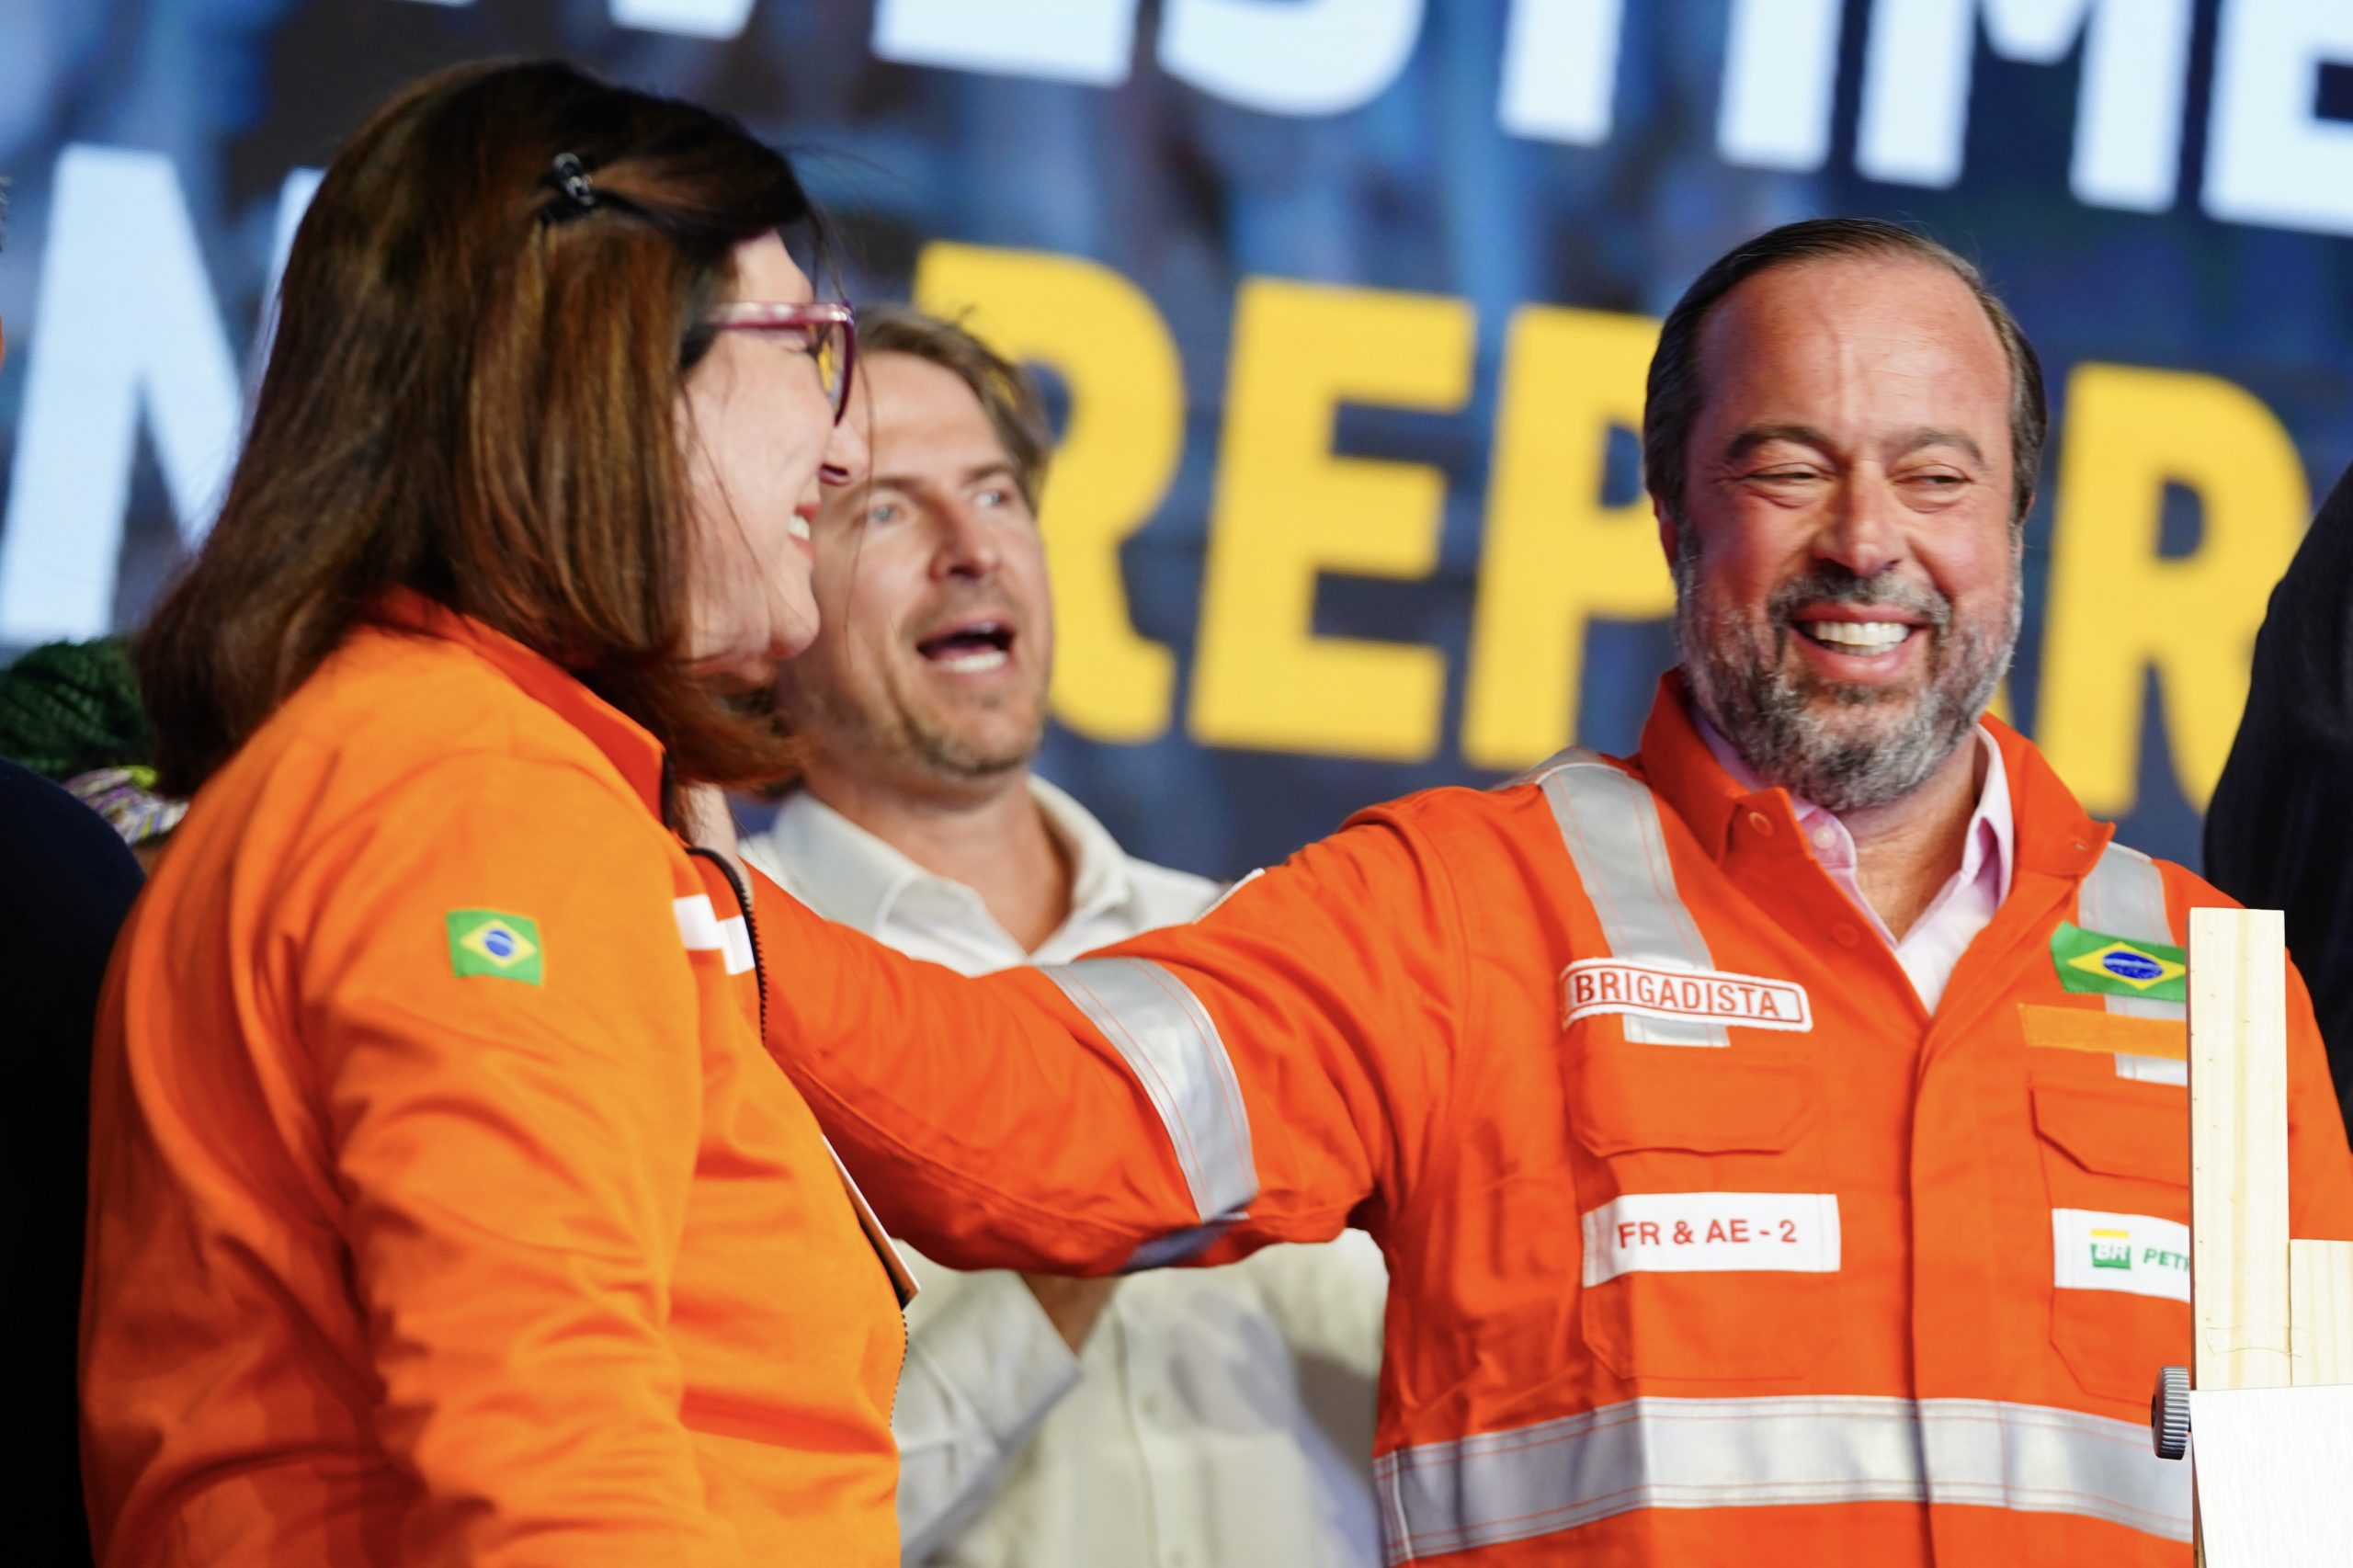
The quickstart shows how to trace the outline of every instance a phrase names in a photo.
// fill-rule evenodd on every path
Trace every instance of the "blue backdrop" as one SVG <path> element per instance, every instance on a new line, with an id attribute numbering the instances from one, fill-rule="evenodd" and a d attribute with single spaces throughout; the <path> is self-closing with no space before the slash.
<path id="1" fill-rule="evenodd" d="M 1433 783 L 1495 779 L 1565 741 L 1627 747 L 1669 654 L 1665 581 L 1633 478 L 1640 369 L 1654 321 L 1708 259 L 1756 229 L 1808 212 L 1870 212 L 1914 220 L 1981 262 L 2043 352 L 2058 423 L 2029 540 L 2028 618 L 2008 703 L 2086 799 L 2147 849 L 2195 861 L 2196 818 L 2234 728 L 2253 630 L 2316 494 L 2353 450 L 2353 4 L 2314 0 L 0 0 L 0 169 L 14 180 L 0 295 L 11 350 L 0 389 L 0 651 L 133 624 L 204 522 L 227 468 L 270 280 L 313 170 L 389 87 L 439 64 L 494 53 L 560 53 L 617 77 L 717 103 L 796 152 L 850 234 L 853 297 L 907 293 L 958 307 L 1044 370 L 1072 445 L 1044 508 L 1065 625 L 1049 769 L 1146 856 L 1230 877 L 1332 827 L 1354 806 Z"/>

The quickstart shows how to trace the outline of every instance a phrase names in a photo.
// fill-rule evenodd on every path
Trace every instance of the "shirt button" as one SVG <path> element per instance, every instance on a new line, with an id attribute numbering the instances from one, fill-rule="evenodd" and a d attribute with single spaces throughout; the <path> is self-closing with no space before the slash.
<path id="1" fill-rule="evenodd" d="M 1851 948 L 1857 945 L 1860 938 L 1860 933 L 1855 926 L 1849 923 L 1841 922 L 1835 926 L 1832 934 L 1836 941 L 1842 946 Z"/>
<path id="2" fill-rule="evenodd" d="M 1818 847 L 1826 849 L 1831 847 L 1836 843 L 1836 834 L 1831 827 L 1824 826 L 1815 830 L 1812 836 L 1813 844 Z"/>
<path id="3" fill-rule="evenodd" d="M 1747 823 L 1751 829 L 1761 836 L 1771 836 L 1774 831 L 1773 824 L 1770 818 L 1761 811 L 1751 811 L 1747 815 Z"/>

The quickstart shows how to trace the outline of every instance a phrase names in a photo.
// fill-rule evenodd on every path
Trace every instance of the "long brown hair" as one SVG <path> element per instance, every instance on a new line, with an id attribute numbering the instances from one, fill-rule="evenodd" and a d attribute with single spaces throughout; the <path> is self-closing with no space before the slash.
<path id="1" fill-rule="evenodd" d="M 480 620 L 554 660 L 656 735 L 683 778 L 741 783 L 789 771 L 791 749 L 771 717 L 687 666 L 688 509 L 676 403 L 682 379 L 710 341 L 698 323 L 724 283 L 737 243 L 817 219 L 789 163 L 727 118 L 695 106 L 608 85 L 556 62 L 462 66 L 414 84 L 376 114 L 335 156 L 297 234 L 281 287 L 278 328 L 246 440 L 217 523 L 141 639 L 142 679 L 155 720 L 163 788 L 191 794 L 314 669 L 387 589 L 403 585 Z"/>

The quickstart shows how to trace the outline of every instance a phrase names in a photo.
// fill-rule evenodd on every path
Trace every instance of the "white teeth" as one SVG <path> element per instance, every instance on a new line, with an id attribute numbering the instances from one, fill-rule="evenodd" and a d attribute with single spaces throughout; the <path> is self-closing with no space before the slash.
<path id="1" fill-rule="evenodd" d="M 813 536 L 809 519 L 796 512 L 790 516 L 787 526 L 788 534 L 791 537 L 804 540 L 811 540 Z"/>
<path id="2" fill-rule="evenodd" d="M 1009 655 L 1006 651 L 991 647 L 951 658 L 945 658 L 933 661 L 937 666 L 951 673 L 982 673 L 998 668 L 1007 662 Z"/>
<path id="3" fill-rule="evenodd" d="M 1913 629 L 1903 622 L 1858 622 L 1836 620 L 1820 620 L 1801 623 L 1802 629 L 1818 641 L 1867 653 L 1881 652 L 1901 643 Z"/>

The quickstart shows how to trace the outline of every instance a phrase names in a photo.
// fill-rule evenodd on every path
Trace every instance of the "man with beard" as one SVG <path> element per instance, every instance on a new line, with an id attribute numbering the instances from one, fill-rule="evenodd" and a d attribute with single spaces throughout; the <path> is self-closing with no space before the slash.
<path id="1" fill-rule="evenodd" d="M 812 533 L 823 631 L 779 685 L 783 712 L 806 744 L 803 778 L 745 855 L 813 908 L 909 954 L 969 973 L 1051 962 L 1202 913 L 1220 890 L 1207 880 L 1131 858 L 1078 802 L 1030 771 L 1044 733 L 1054 625 L 1035 506 L 1048 458 L 1048 430 L 1028 379 L 959 325 L 887 308 L 861 314 L 858 422 L 876 456 L 870 484 L 828 496 Z M 1313 1568 L 1378 1560 L 1369 1463 L 1384 1277 L 1372 1243 L 1352 1231 L 1330 1244 L 1269 1249 L 1228 1270 L 1170 1272 L 1129 1281 L 954 1273 L 915 1260 L 923 1290 L 909 1312 L 909 1353 L 892 1422 L 903 1454 L 899 1506 L 904 1562 L 1068 1568 L 1135 1563 Z"/>
<path id="2" fill-rule="evenodd" d="M 1665 320 L 1649 377 L 1644 474 L 1677 582 L 1682 667 L 1665 676 L 1635 757 L 1568 751 L 1496 791 L 1438 790 L 1374 810 L 1238 890 L 1203 920 L 1066 965 L 967 983 L 892 961 L 769 896 L 763 928 L 796 967 L 768 1038 L 891 1224 L 951 1261 L 1092 1270 L 1327 1236 L 1353 1219 L 1382 1244 L 1392 1276 L 1376 1468 L 1389 1563 L 2186 1564 L 2189 1475 L 2151 1453 L 2145 1403 L 2158 1368 L 2189 1356 L 2183 935 L 2189 909 L 2228 902 L 2189 873 L 2111 842 L 2027 740 L 1983 713 L 2017 635 L 2021 534 L 2047 426 L 2038 365 L 2017 324 L 1964 260 L 1911 231 L 1866 220 L 1816 220 L 1762 234 L 1711 266 Z M 2353 1237 L 2353 1168 L 2302 984 L 2290 980 L 2290 1206 L 2295 1234 Z"/>

